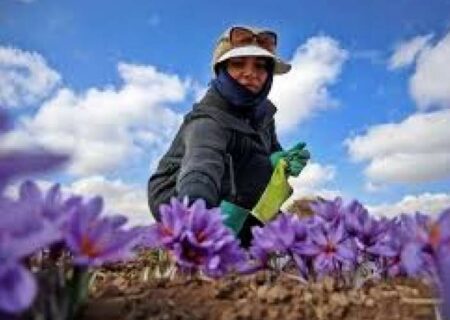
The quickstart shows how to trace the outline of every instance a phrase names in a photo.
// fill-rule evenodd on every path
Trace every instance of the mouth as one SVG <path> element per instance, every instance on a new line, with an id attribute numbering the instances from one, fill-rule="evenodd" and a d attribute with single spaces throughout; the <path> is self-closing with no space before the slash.
<path id="1" fill-rule="evenodd" d="M 245 87 L 254 93 L 258 93 L 260 89 L 259 86 L 250 84 L 246 84 L 248 85 L 244 85 Z"/>

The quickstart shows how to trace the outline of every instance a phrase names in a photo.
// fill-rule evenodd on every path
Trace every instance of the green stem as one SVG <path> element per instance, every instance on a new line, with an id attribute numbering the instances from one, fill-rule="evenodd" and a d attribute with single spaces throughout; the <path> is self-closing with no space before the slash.
<path id="1" fill-rule="evenodd" d="M 89 282 L 91 275 L 88 268 L 83 266 L 74 266 L 73 274 L 68 286 L 69 294 L 70 298 L 69 303 L 67 315 L 67 319 L 71 320 L 75 319 L 80 306 L 86 301 L 88 293 Z"/>

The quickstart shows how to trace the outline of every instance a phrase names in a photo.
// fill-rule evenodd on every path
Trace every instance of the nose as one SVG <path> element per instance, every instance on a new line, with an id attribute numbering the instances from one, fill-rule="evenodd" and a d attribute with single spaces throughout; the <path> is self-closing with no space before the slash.
<path id="1" fill-rule="evenodd" d="M 243 71 L 243 75 L 247 77 L 254 77 L 256 74 L 256 69 L 254 65 L 249 61 L 247 61 L 244 66 Z"/>

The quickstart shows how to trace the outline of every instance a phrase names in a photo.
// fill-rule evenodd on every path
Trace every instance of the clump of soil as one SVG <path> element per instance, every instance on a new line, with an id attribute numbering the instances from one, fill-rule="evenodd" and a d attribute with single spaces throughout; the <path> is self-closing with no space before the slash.
<path id="1" fill-rule="evenodd" d="M 319 319 L 373 319 L 377 320 L 396 319 L 415 320 L 436 319 L 435 308 L 438 302 L 431 287 L 421 280 L 403 279 L 384 280 L 376 283 L 369 282 L 359 289 L 345 287 L 328 277 L 319 282 L 303 283 L 285 273 L 277 274 L 262 272 L 247 276 L 231 275 L 220 280 L 194 279 L 179 275 L 172 280 L 149 277 L 149 270 L 139 263 L 132 264 L 102 270 L 93 285 L 90 298 L 82 313 L 82 320 L 105 319 L 111 320 L 178 319 L 220 319 L 226 320 L 241 319 Z"/>

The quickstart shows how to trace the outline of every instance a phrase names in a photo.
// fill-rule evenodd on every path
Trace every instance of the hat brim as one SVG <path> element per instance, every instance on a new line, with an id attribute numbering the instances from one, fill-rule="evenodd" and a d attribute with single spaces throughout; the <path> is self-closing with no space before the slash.
<path id="1" fill-rule="evenodd" d="M 267 57 L 273 59 L 275 64 L 274 69 L 274 74 L 283 74 L 289 72 L 291 68 L 291 65 L 283 61 L 278 57 L 269 51 L 262 48 L 258 46 L 251 45 L 247 46 L 237 47 L 232 49 L 228 51 L 224 54 L 218 59 L 217 64 L 231 58 L 237 57 L 254 56 L 263 57 Z"/>

